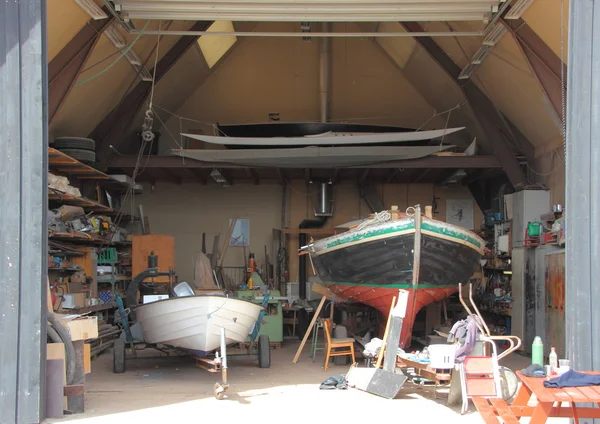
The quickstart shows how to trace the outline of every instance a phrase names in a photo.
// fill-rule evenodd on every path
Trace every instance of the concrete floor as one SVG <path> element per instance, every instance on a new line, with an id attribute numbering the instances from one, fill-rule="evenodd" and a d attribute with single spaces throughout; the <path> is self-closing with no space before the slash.
<path id="1" fill-rule="evenodd" d="M 349 367 L 331 364 L 327 372 L 323 371 L 324 352 L 318 352 L 316 362 L 312 362 L 309 340 L 297 364 L 291 363 L 299 345 L 299 341 L 286 341 L 280 349 L 272 350 L 271 368 L 261 370 L 255 361 L 248 359 L 241 361 L 230 361 L 228 399 L 216 400 L 213 395 L 213 386 L 222 376 L 196 367 L 194 361 L 188 358 L 158 358 L 129 361 L 125 374 L 112 374 L 112 351 L 108 351 L 92 361 L 92 373 L 86 377 L 86 413 L 48 421 L 49 423 L 72 422 L 89 424 L 102 423 L 179 423 L 222 422 L 258 423 L 283 422 L 290 423 L 328 420 L 343 423 L 387 421 L 401 422 L 484 423 L 471 404 L 468 412 L 461 416 L 459 407 L 446 407 L 443 391 L 435 401 L 430 387 L 422 388 L 407 382 L 396 399 L 390 400 L 351 388 L 346 390 L 319 390 L 319 384 L 329 376 L 345 374 Z M 502 364 L 514 370 L 523 368 L 530 364 L 530 359 L 514 353 L 505 359 Z M 566 419 L 552 419 L 549 423 L 565 423 Z M 157 351 L 148 351 L 152 356 Z"/>

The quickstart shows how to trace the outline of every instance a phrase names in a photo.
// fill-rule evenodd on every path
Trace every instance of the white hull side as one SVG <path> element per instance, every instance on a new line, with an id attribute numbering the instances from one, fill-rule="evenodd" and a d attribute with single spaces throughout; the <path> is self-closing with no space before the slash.
<path id="1" fill-rule="evenodd" d="M 141 326 L 144 338 L 147 343 L 159 343 L 200 352 L 210 352 L 220 347 L 220 331 L 223 326 L 226 330 L 227 344 L 238 342 L 244 342 L 262 310 L 262 306 L 238 299 L 219 296 L 204 296 L 177 297 L 140 306 L 136 310 L 136 317 Z"/>

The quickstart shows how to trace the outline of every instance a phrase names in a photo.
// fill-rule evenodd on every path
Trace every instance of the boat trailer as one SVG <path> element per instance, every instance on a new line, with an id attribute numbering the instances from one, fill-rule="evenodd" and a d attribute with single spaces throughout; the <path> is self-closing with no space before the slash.
<path id="1" fill-rule="evenodd" d="M 124 373 L 126 369 L 127 353 L 127 346 L 131 351 L 132 357 L 129 359 L 143 359 L 137 356 L 137 351 L 149 348 L 165 353 L 167 357 L 174 356 L 194 356 L 198 366 L 212 372 L 221 372 L 223 381 L 215 383 L 213 388 L 215 398 L 219 400 L 226 398 L 225 392 L 230 388 L 227 375 L 227 361 L 238 359 L 257 359 L 260 368 L 269 368 L 271 360 L 270 355 L 270 341 L 267 335 L 258 335 L 265 314 L 265 310 L 261 311 L 250 335 L 250 342 L 247 348 L 238 349 L 228 355 L 226 341 L 226 329 L 221 326 L 220 352 L 216 351 L 213 359 L 191 355 L 185 350 L 170 346 L 160 344 L 153 344 L 134 340 L 129 321 L 130 311 L 126 310 L 120 296 L 115 296 L 117 305 L 116 319 L 120 320 L 125 338 L 120 337 L 115 342 L 113 348 L 113 373 Z M 161 273 L 156 272 L 156 268 L 150 268 L 139 275 L 139 282 L 133 290 L 137 290 L 140 282 L 147 277 L 150 272 L 154 276 Z M 270 292 L 266 292 L 261 306 L 265 307 L 270 297 Z M 142 358 L 155 360 L 156 356 Z M 135 345 L 143 345 L 143 349 L 138 349 Z M 128 293 L 129 300 L 133 297 L 132 293 Z M 258 336 L 258 343 L 254 342 Z"/>

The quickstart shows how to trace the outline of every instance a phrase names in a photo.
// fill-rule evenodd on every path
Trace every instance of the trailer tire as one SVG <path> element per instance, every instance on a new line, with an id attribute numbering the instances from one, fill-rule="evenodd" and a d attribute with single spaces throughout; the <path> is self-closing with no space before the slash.
<path id="1" fill-rule="evenodd" d="M 113 373 L 124 373 L 126 369 L 126 356 L 125 341 L 119 338 L 115 340 L 113 347 Z"/>
<path id="2" fill-rule="evenodd" d="M 78 149 L 71 149 L 63 148 L 58 150 L 74 159 L 87 163 L 94 163 L 96 160 L 96 154 L 94 151 Z"/>
<path id="3" fill-rule="evenodd" d="M 268 335 L 260 335 L 258 341 L 258 359 L 260 368 L 269 368 L 271 360 L 270 341 Z"/>
<path id="4" fill-rule="evenodd" d="M 64 149 L 77 149 L 93 151 L 95 152 L 95 141 L 92 139 L 80 137 L 58 137 L 54 140 L 53 147 L 59 150 Z"/>

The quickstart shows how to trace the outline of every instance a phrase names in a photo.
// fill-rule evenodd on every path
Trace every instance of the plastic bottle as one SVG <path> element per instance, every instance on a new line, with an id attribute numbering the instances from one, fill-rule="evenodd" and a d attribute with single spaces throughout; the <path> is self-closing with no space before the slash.
<path id="1" fill-rule="evenodd" d="M 532 364 L 537 364 L 543 367 L 544 363 L 543 356 L 543 343 L 541 337 L 537 336 L 536 336 L 532 344 Z"/>
<path id="2" fill-rule="evenodd" d="M 558 369 L 558 358 L 556 352 L 555 347 L 553 346 L 549 355 L 549 364 L 553 373 Z"/>

